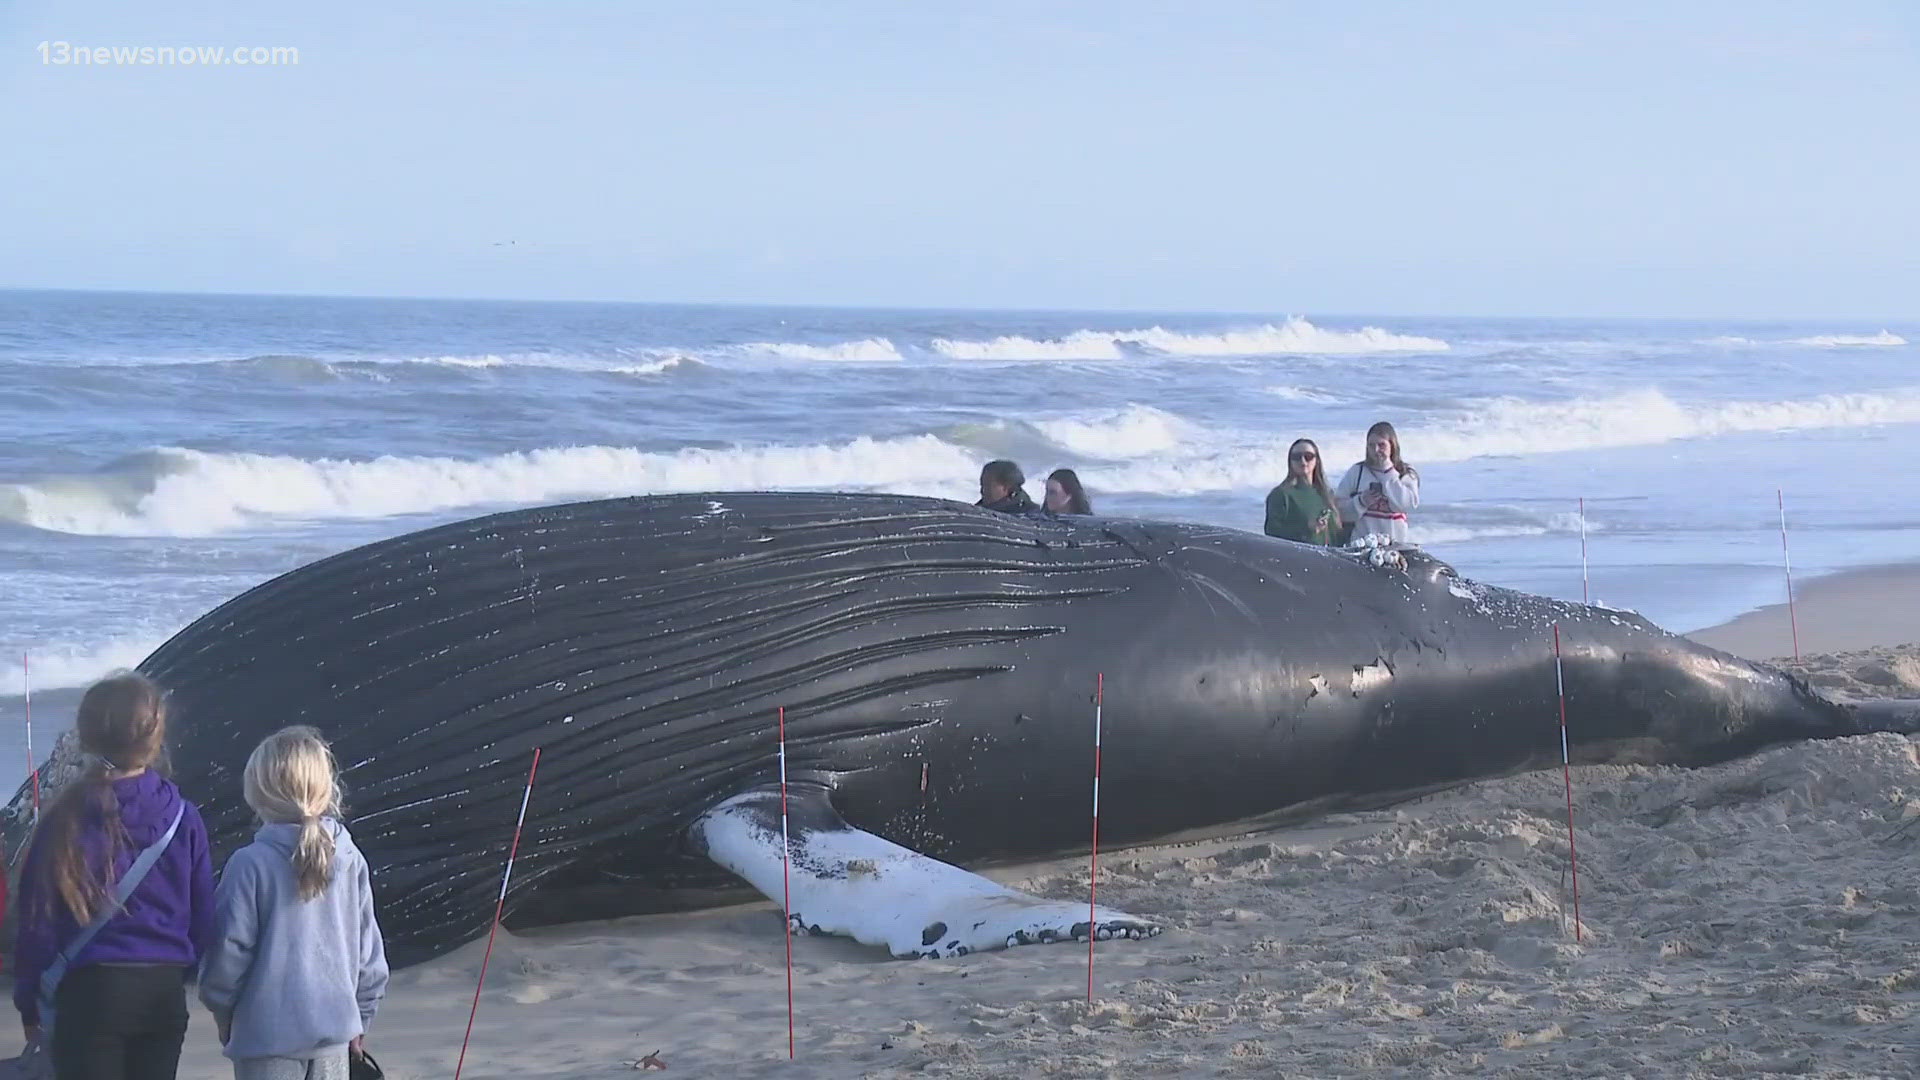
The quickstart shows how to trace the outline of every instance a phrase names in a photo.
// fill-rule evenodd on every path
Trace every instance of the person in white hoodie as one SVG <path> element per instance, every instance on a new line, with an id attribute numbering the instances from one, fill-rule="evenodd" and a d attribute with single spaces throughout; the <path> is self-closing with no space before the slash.
<path id="1" fill-rule="evenodd" d="M 1416 471 L 1402 459 L 1397 433 L 1390 423 L 1381 420 L 1367 431 L 1367 457 L 1349 468 L 1334 491 L 1343 517 L 1353 522 L 1352 541 L 1374 534 L 1384 535 L 1396 543 L 1407 543 L 1407 512 L 1419 507 L 1419 477 Z"/>
<path id="2" fill-rule="evenodd" d="M 389 971 L 375 914 L 368 865 L 341 822 L 337 767 L 329 747 L 314 728 L 294 725 L 265 738 L 249 757 L 244 774 L 244 798 L 264 823 L 251 844 L 235 852 L 226 864 L 214 896 L 217 933 L 200 969 L 199 996 L 213 1014 L 236 1080 L 348 1080 L 350 1055 L 362 1054 L 364 1034 L 385 992 Z"/>

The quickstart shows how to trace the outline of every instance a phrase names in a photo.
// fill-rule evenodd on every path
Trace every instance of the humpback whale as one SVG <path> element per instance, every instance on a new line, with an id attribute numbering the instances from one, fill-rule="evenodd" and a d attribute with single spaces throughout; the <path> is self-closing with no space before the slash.
<path id="1" fill-rule="evenodd" d="M 1155 934 L 1151 918 L 1008 890 L 971 870 L 1086 850 L 1095 677 L 1105 675 L 1102 842 L 1113 847 L 1228 834 L 1333 808 L 1375 806 L 1475 780 L 1558 763 L 1561 750 L 1552 632 L 1562 633 L 1567 727 L 1574 762 L 1715 763 L 1775 742 L 1916 727 L 1916 704 L 1833 702 L 1785 673 L 1697 645 L 1630 614 L 1476 584 L 1418 550 L 1322 549 L 1219 526 L 1088 517 L 1014 517 L 939 499 L 889 495 L 757 492 L 642 496 L 517 510 L 439 526 L 342 552 L 249 589 L 183 629 L 138 666 L 170 692 L 169 768 L 204 815 L 218 862 L 252 834 L 240 773 L 255 742 L 287 723 L 313 724 L 329 737 L 342 767 L 351 829 L 372 867 L 379 914 L 395 964 L 418 963 L 486 932 L 531 753 L 543 758 L 505 908 L 511 926 L 616 916 L 780 895 L 782 855 L 776 713 L 786 710 L 794 931 L 843 934 L 903 956 L 947 956 L 1032 942 Z M 25 836 L 25 787 L 0 825 L 11 853 Z"/>

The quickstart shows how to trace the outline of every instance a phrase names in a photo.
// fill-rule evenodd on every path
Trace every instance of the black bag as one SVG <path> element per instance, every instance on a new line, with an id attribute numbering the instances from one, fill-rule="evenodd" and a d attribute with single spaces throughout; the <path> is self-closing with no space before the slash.
<path id="1" fill-rule="evenodd" d="M 349 1080 L 383 1080 L 384 1072 L 370 1053 L 362 1050 L 358 1052 L 349 1051 Z"/>

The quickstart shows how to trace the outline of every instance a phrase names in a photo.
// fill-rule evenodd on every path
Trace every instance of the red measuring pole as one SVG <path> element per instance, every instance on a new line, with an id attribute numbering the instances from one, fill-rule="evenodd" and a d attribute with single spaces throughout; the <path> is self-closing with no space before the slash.
<path id="1" fill-rule="evenodd" d="M 1094 738 L 1094 771 L 1092 791 L 1092 843 L 1090 855 L 1089 934 L 1087 1002 L 1091 1003 L 1093 991 L 1093 972 L 1094 944 L 1097 937 L 1097 917 L 1095 899 L 1097 888 L 1098 812 L 1099 786 L 1101 767 L 1101 735 L 1104 673 L 1096 675 L 1096 698 Z"/>
<path id="2" fill-rule="evenodd" d="M 1797 632 L 1797 617 L 1795 609 L 1791 573 L 1790 559 L 1787 540 L 1787 526 L 1784 511 L 1784 498 L 1783 489 L 1777 489 L 1777 499 L 1779 507 L 1781 535 L 1791 630 L 1795 661 L 1799 662 L 1800 654 Z"/>
<path id="3" fill-rule="evenodd" d="M 23 653 L 23 689 L 25 701 L 26 753 L 32 789 L 32 802 L 36 823 L 40 807 L 40 792 L 38 778 L 37 760 L 33 752 L 33 731 L 31 717 L 30 663 L 28 655 Z"/>
<path id="4" fill-rule="evenodd" d="M 1557 622 L 1554 626 L 1555 665 L 1559 700 L 1560 727 L 1563 755 L 1563 775 L 1566 791 L 1569 849 L 1572 874 L 1576 942 L 1580 942 L 1582 934 L 1578 901 L 1577 855 L 1574 838 L 1573 804 L 1571 791 L 1570 762 L 1566 721 L 1566 708 L 1561 656 L 1560 627 Z"/>
<path id="5" fill-rule="evenodd" d="M 536 748 L 517 822 L 490 931 L 466 1032 L 456 1067 L 455 1080 L 461 1075 L 485 976 L 509 884 L 541 752 L 540 748 Z"/>
<path id="6" fill-rule="evenodd" d="M 1579 512 L 1581 535 L 1582 576 L 1583 580 L 1583 604 L 1591 604 L 1590 598 L 1587 545 L 1587 521 L 1584 509 L 1584 497 L 1580 497 L 1579 502 Z"/>
<path id="7" fill-rule="evenodd" d="M 786 940 L 787 1006 L 790 1061 L 795 1057 L 794 1030 L 792 956 L 792 930 L 789 876 L 790 854 L 787 801 L 787 774 L 786 745 L 784 733 L 784 705 L 778 709 L 779 755 L 783 851 L 783 924 Z"/>

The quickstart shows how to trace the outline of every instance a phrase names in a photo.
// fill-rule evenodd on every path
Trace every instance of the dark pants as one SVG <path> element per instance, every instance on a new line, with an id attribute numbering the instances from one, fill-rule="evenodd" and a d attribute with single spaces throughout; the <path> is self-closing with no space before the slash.
<path id="1" fill-rule="evenodd" d="M 50 1052 L 56 1080 L 174 1080 L 188 1021 L 183 968 L 175 965 L 90 965 L 67 971 L 55 994 L 55 1024 Z"/>

